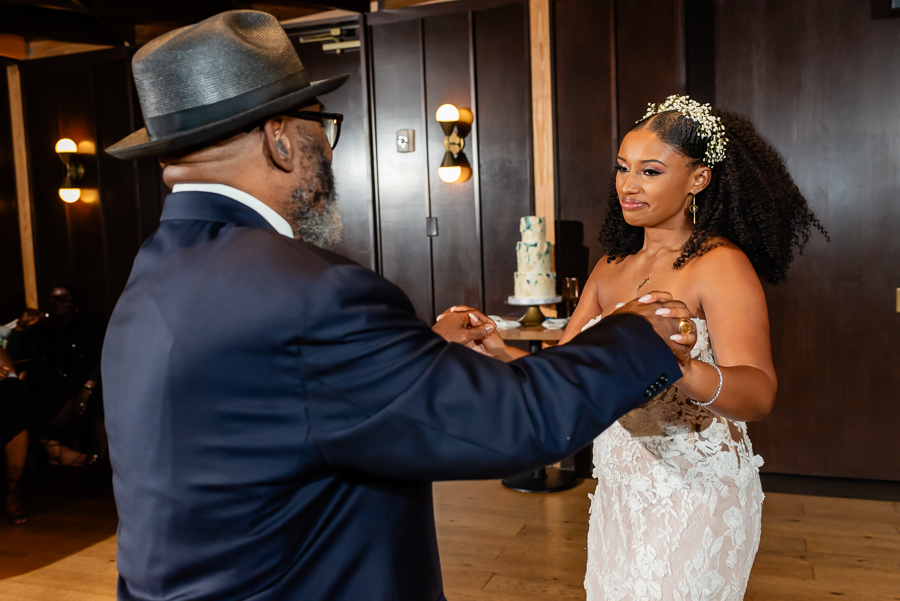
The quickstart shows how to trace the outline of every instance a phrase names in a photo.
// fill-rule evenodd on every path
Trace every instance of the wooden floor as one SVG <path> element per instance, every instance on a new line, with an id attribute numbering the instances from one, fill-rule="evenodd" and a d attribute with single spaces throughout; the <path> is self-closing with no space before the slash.
<path id="1" fill-rule="evenodd" d="M 587 512 L 593 481 L 566 492 L 549 495 L 522 494 L 503 489 L 497 481 L 442 483 L 435 484 L 435 506 L 446 593 L 450 601 L 505 601 L 585 599 L 582 584 L 586 552 Z M 762 540 L 747 594 L 747 600 L 808 601 L 837 598 L 864 601 L 900 600 L 900 503 L 779 494 L 768 494 L 764 507 Z M 33 502 L 32 521 L 23 529 L 0 523 L 0 600 L 88 601 L 115 599 L 115 513 L 110 498 L 92 499 L 74 497 Z"/>

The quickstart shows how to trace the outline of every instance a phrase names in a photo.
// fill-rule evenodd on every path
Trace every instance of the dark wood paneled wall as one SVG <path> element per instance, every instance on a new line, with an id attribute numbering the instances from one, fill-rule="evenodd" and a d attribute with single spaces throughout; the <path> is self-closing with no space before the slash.
<path id="1" fill-rule="evenodd" d="M 90 309 L 103 314 L 110 313 L 127 280 L 133 259 L 141 242 L 157 225 L 161 207 L 158 165 L 149 159 L 138 162 L 116 160 L 101 150 L 135 130 L 136 101 L 130 74 L 130 49 L 121 49 L 21 62 L 22 81 L 32 196 L 36 266 L 39 298 L 42 303 L 52 287 L 61 281 L 79 286 Z M 82 187 L 93 192 L 85 192 L 85 199 L 72 204 L 63 203 L 57 194 L 64 177 L 64 169 L 54 150 L 55 142 L 65 136 L 79 143 L 88 142 L 95 147 L 94 153 L 78 155 L 87 170 Z M 138 180 L 138 172 L 146 174 L 147 178 Z"/>
<path id="2" fill-rule="evenodd" d="M 765 458 L 767 472 L 900 480 L 900 440 L 896 433 L 900 410 L 895 394 L 900 386 L 900 315 L 895 310 L 895 291 L 900 285 L 900 136 L 900 114 L 897 109 L 900 92 L 900 19 L 872 20 L 869 4 L 855 0 L 770 2 L 731 2 L 720 0 L 716 4 L 716 93 L 718 106 L 747 114 L 783 154 L 796 182 L 832 236 L 829 244 L 816 235 L 804 255 L 791 267 L 786 284 L 767 290 L 774 356 L 780 384 L 774 411 L 767 419 L 749 427 L 757 451 Z"/>
<path id="3" fill-rule="evenodd" d="M 557 0 L 554 4 L 555 77 L 557 176 L 557 216 L 561 223 L 557 238 L 557 277 L 578 277 L 583 286 L 590 271 L 603 254 L 596 239 L 606 213 L 608 184 L 614 163 L 616 116 L 614 54 L 614 0 Z M 588 248 L 587 258 L 578 250 Z"/>
<path id="4" fill-rule="evenodd" d="M 467 304 L 482 305 L 481 249 L 479 219 L 475 199 L 475 177 L 466 182 L 449 184 L 437 178 L 437 168 L 446 152 L 443 146 L 444 132 L 434 116 L 439 106 L 446 103 L 472 110 L 473 93 L 470 72 L 470 37 L 469 16 L 467 11 L 448 15 L 431 17 L 423 20 L 425 83 L 425 121 L 427 129 L 427 157 L 431 206 L 431 215 L 438 219 L 439 235 L 432 239 L 432 261 L 435 310 L 437 314 L 455 304 Z M 468 136 L 468 156 L 474 151 L 473 136 Z"/>
<path id="5" fill-rule="evenodd" d="M 4 324 L 19 316 L 25 307 L 25 297 L 15 178 L 15 172 L 8 89 L 6 70 L 6 63 L 0 60 L 0 259 L 0 324 Z"/>
<path id="6" fill-rule="evenodd" d="M 774 355 L 781 382 L 775 411 L 764 421 L 750 425 L 752 439 L 769 472 L 900 480 L 900 444 L 893 432 L 900 419 L 900 405 L 891 400 L 900 382 L 900 316 L 895 310 L 896 289 L 900 286 L 900 218 L 900 172 L 897 168 L 900 84 L 900 63 L 889 49 L 900 48 L 900 19 L 872 20 L 868 5 L 850 0 L 734 3 L 721 0 L 637 3 L 615 0 L 614 12 L 606 1 L 555 0 L 554 7 L 558 217 L 584 224 L 592 268 L 600 253 L 593 240 L 601 225 L 612 152 L 601 141 L 622 138 L 650 102 L 658 102 L 671 93 L 688 93 L 700 101 L 747 114 L 785 156 L 792 174 L 831 234 L 831 244 L 815 235 L 806 253 L 793 265 L 786 285 L 767 289 Z M 615 40 L 605 37 L 613 17 Z M 558 268 L 567 268 L 559 244 Z M 611 78 L 607 60 L 611 59 L 616 73 Z"/>
<path id="7" fill-rule="evenodd" d="M 429 320 L 451 305 L 465 303 L 485 307 L 490 312 L 509 313 L 505 300 L 512 292 L 519 217 L 533 212 L 531 165 L 529 58 L 527 8 L 523 2 L 467 2 L 371 16 L 372 86 L 382 273 L 409 294 L 421 319 Z M 444 102 L 471 109 L 475 115 L 474 129 L 467 139 L 465 153 L 476 171 L 468 182 L 446 184 L 436 174 L 444 153 L 442 130 L 434 118 L 435 110 Z M 416 130 L 416 152 L 396 152 L 396 131 L 402 129 Z M 425 219 L 437 217 L 438 235 L 430 239 L 425 234 Z"/>
<path id="8" fill-rule="evenodd" d="M 646 0 L 639 2 L 628 0 L 616 0 L 616 57 L 618 109 L 618 137 L 620 142 L 634 124 L 645 112 L 649 102 L 662 102 L 668 95 L 685 93 L 686 79 L 684 24 L 684 0 Z"/>
<path id="9" fill-rule="evenodd" d="M 423 90 L 422 21 L 408 20 L 371 27 L 371 37 L 373 57 L 374 125 L 377 167 L 381 253 L 381 273 L 405 291 L 412 301 L 418 315 L 424 319 L 431 319 L 434 310 L 431 263 L 431 241 L 425 234 L 425 219 L 430 216 L 429 188 L 428 181 L 430 174 L 428 159 Z M 402 129 L 415 129 L 416 152 L 400 153 L 396 152 L 396 132 Z"/>
<path id="10" fill-rule="evenodd" d="M 531 121 L 530 48 L 528 30 L 528 9 L 523 3 L 475 11 L 472 15 L 475 53 L 475 74 L 477 94 L 477 118 L 475 124 L 478 146 L 479 183 L 484 271 L 484 306 L 489 313 L 502 315 L 515 314 L 505 302 L 513 294 L 514 276 L 517 267 L 515 249 L 519 237 L 518 218 L 534 213 L 533 159 Z"/>

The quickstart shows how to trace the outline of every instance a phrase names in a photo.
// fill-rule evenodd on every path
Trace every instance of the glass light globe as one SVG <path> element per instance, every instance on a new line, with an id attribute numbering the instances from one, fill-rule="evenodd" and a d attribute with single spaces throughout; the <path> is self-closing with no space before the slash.
<path id="1" fill-rule="evenodd" d="M 462 167 L 458 166 L 452 167 L 439 167 L 438 174 L 441 180 L 447 183 L 452 183 L 457 181 L 460 177 L 462 173 Z"/>
<path id="2" fill-rule="evenodd" d="M 66 153 L 77 153 L 77 146 L 73 140 L 67 138 L 63 138 L 58 141 L 55 146 L 55 151 L 57 154 Z"/>
<path id="3" fill-rule="evenodd" d="M 453 104 L 444 104 L 437 109 L 435 117 L 438 122 L 457 122 L 460 116 L 459 111 Z"/>
<path id="4" fill-rule="evenodd" d="M 69 203 L 73 203 L 77 201 L 81 196 L 81 188 L 59 188 L 59 194 L 60 198 L 65 202 Z"/>

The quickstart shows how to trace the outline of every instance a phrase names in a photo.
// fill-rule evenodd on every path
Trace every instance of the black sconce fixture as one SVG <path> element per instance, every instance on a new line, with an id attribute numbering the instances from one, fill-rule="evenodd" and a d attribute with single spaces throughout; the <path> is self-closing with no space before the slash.
<path id="1" fill-rule="evenodd" d="M 465 144 L 465 138 L 470 132 L 474 117 L 470 109 L 457 109 L 453 104 L 444 104 L 437 109 L 435 117 L 440 124 L 445 134 L 443 144 L 446 151 L 438 173 L 441 180 L 448 183 L 461 183 L 467 181 L 472 176 L 472 169 L 463 151 Z"/>
<path id="2" fill-rule="evenodd" d="M 81 161 L 78 157 L 78 148 L 74 141 L 67 138 L 63 138 L 56 143 L 55 151 L 66 168 L 66 175 L 62 186 L 59 190 L 59 196 L 64 202 L 73 203 L 81 198 L 82 192 L 80 185 L 84 177 L 84 167 Z"/>

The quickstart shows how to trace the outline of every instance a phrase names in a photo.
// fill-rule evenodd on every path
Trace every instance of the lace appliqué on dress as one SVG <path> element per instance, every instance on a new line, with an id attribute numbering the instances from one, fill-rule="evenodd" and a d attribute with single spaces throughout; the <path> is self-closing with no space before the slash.
<path id="1" fill-rule="evenodd" d="M 714 601 L 742 600 L 759 542 L 763 496 L 758 471 L 763 459 L 754 455 L 744 423 L 727 420 L 693 403 L 673 386 L 638 409 L 629 412 L 594 441 L 594 459 L 597 488 L 591 500 L 587 574 L 584 582 L 588 601 Z M 691 357 L 710 363 L 716 361 L 704 320 L 694 319 L 699 336 Z M 598 323 L 599 317 L 584 327 Z"/>

